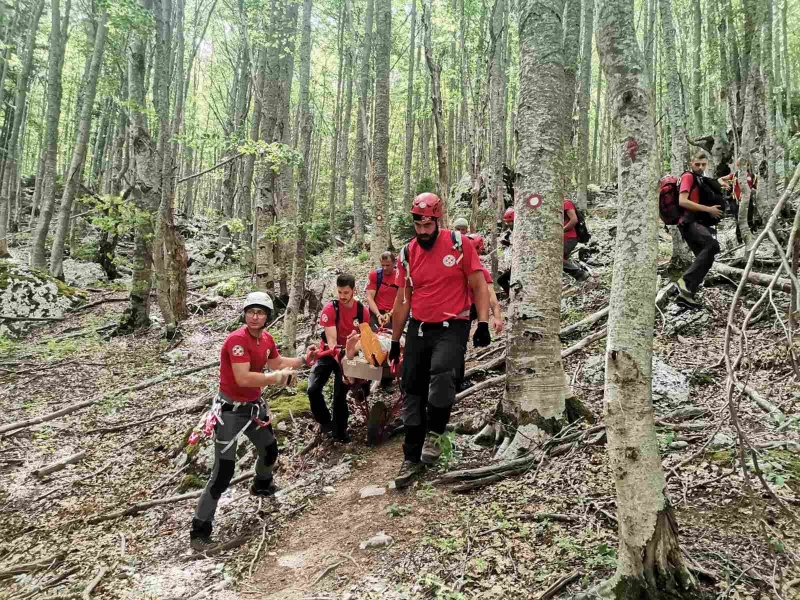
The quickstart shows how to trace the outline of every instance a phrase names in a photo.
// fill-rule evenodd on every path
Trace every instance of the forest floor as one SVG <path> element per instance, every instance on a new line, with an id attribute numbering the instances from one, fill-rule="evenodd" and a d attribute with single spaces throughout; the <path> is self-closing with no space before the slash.
<path id="1" fill-rule="evenodd" d="M 0 435 L 0 598 L 79 598 L 92 583 L 91 598 L 339 599 L 567 597 L 612 575 L 616 559 L 615 491 L 603 444 L 574 443 L 567 453 L 549 458 L 527 472 L 465 494 L 432 483 L 446 471 L 491 464 L 494 450 L 471 443 L 476 424 L 489 419 L 502 392 L 499 385 L 465 397 L 455 407 L 454 452 L 410 489 L 400 492 L 388 486 L 403 457 L 399 438 L 368 449 L 362 419 L 354 414 L 352 444 L 324 443 L 300 455 L 315 435 L 303 384 L 271 398 L 281 446 L 278 498 L 262 501 L 249 496 L 246 481 L 233 485 L 220 502 L 213 536 L 223 544 L 202 556 L 188 549 L 188 531 L 197 496 L 208 477 L 209 444 L 187 459 L 185 440 L 217 386 L 216 359 L 249 284 L 245 278 L 231 296 L 187 319 L 174 342 L 163 341 L 159 327 L 133 335 L 105 338 L 95 330 L 120 318 L 126 293 L 117 286 L 90 292 L 88 301 L 107 300 L 88 309 L 70 313 L 66 321 L 37 328 L 23 340 L 0 339 L 0 427 L 95 399 L 94 403 L 61 417 Z M 750 492 L 735 459 L 734 434 L 725 399 L 725 369 L 719 364 L 727 310 L 735 288 L 717 276 L 704 291 L 705 310 L 687 312 L 671 304 L 657 315 L 654 361 L 654 402 L 670 497 L 675 509 L 684 555 L 705 596 L 720 598 L 800 598 L 800 530 L 752 474 Z M 765 312 L 750 330 L 742 380 L 781 413 L 765 413 L 748 394 L 736 396 L 742 426 L 757 449 L 766 484 L 796 517 L 800 494 L 800 426 L 796 419 L 800 385 L 792 370 L 785 337 L 772 312 Z M 607 305 L 611 278 L 613 211 L 597 206 L 589 223 L 597 244 L 588 262 L 595 276 L 580 288 L 565 279 L 562 323 L 571 324 Z M 564 365 L 576 394 L 603 423 L 602 341 L 566 357 Z M 368 265 L 339 251 L 324 255 L 324 263 L 355 270 L 363 282 Z M 236 476 L 249 472 L 254 457 L 247 442 L 241 444 Z M 491 355 L 470 350 L 468 367 L 489 362 L 503 350 L 497 342 Z M 391 545 L 360 550 L 361 543 L 381 532 L 391 537 Z M 76 455 L 73 464 L 48 474 L 39 470 Z M 755 285 L 746 292 L 745 305 L 750 307 L 762 291 Z M 776 291 L 775 304 L 783 312 L 788 306 L 788 296 Z M 565 349 L 591 332 L 585 331 L 563 341 Z M 368 487 L 384 488 L 383 494 L 361 498 Z M 669 256 L 669 238 L 662 236 L 662 261 Z M 474 374 L 473 383 L 498 373 Z M 567 581 L 551 596 L 545 590 Z M 329 280 L 332 268 L 315 279 Z M 307 315 L 303 335 L 311 329 Z"/>

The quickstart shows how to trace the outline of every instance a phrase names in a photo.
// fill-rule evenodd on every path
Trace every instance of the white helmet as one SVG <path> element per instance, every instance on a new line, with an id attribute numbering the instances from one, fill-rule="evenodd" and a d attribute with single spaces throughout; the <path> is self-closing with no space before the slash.
<path id="1" fill-rule="evenodd" d="M 247 311 L 250 307 L 260 307 L 270 311 L 271 313 L 274 309 L 273 302 L 270 296 L 263 292 L 253 292 L 248 294 L 243 307 L 243 311 Z"/>
<path id="2" fill-rule="evenodd" d="M 469 227 L 469 223 L 466 218 L 462 217 L 460 217 L 455 220 L 453 224 L 453 229 L 457 229 L 460 227 L 467 228 Z"/>

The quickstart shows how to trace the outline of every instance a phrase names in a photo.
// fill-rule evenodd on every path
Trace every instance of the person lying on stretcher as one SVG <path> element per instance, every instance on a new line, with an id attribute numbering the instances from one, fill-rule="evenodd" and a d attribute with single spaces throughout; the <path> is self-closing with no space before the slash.
<path id="1" fill-rule="evenodd" d="M 384 366 L 388 365 L 388 356 L 391 345 L 391 336 L 390 332 L 382 333 L 374 333 L 367 323 L 361 323 L 358 331 L 354 331 L 349 335 L 345 345 L 345 357 L 349 360 L 361 358 L 374 367 Z M 384 389 L 390 386 L 395 374 L 392 370 L 392 374 L 381 379 L 381 384 Z M 352 381 L 345 376 L 345 382 Z M 403 345 L 403 340 L 401 340 L 401 348 Z"/>

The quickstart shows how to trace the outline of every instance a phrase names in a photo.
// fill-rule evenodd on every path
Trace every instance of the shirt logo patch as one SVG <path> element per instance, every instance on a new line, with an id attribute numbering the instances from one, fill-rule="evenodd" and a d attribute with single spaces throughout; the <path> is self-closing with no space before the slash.
<path id="1" fill-rule="evenodd" d="M 327 323 L 329 319 L 328 315 L 324 313 L 323 312 L 320 319 L 322 323 Z"/>
<path id="2" fill-rule="evenodd" d="M 234 356 L 239 357 L 243 356 L 244 354 L 244 349 L 241 345 L 237 345 L 233 347 L 231 351 Z"/>
<path id="3" fill-rule="evenodd" d="M 442 263 L 443 261 L 444 266 L 448 267 L 452 267 L 456 264 L 456 260 L 455 256 L 451 255 L 446 255 L 443 259 Z"/>

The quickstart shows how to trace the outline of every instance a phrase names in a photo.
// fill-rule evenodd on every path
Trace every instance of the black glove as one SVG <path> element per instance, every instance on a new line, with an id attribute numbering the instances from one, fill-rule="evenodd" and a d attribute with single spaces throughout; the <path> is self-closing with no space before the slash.
<path id="1" fill-rule="evenodd" d="M 401 350 L 399 341 L 394 341 L 394 339 L 391 343 L 391 348 L 389 354 L 389 361 L 390 363 L 400 359 L 400 350 Z"/>
<path id="2" fill-rule="evenodd" d="M 491 339 L 488 322 L 478 322 L 477 328 L 473 337 L 473 343 L 474 347 L 485 347 L 490 345 Z"/>

